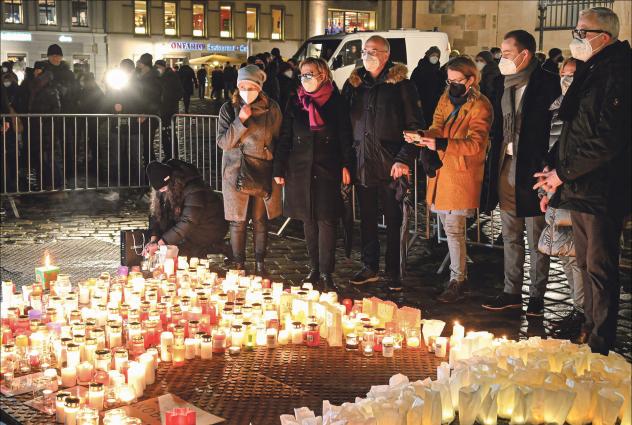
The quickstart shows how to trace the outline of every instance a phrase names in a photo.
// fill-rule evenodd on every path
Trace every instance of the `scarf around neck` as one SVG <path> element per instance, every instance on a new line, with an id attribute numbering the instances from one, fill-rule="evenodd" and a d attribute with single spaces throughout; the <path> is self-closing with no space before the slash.
<path id="1" fill-rule="evenodd" d="M 312 93 L 308 92 L 301 86 L 298 89 L 298 100 L 303 110 L 307 111 L 309 117 L 310 129 L 316 131 L 320 130 L 326 125 L 320 113 L 320 109 L 330 98 L 333 92 L 334 87 L 331 81 L 326 81 L 319 89 Z"/>
<path id="2" fill-rule="evenodd" d="M 534 57 L 525 69 L 515 74 L 505 76 L 503 94 L 501 100 L 501 104 L 503 119 L 503 137 L 505 145 L 517 141 L 517 134 L 520 130 L 520 116 L 522 107 L 519 104 L 516 108 L 515 99 L 516 90 L 527 85 L 532 74 L 538 65 L 538 60 Z M 524 102 L 524 94 L 521 101 Z"/>

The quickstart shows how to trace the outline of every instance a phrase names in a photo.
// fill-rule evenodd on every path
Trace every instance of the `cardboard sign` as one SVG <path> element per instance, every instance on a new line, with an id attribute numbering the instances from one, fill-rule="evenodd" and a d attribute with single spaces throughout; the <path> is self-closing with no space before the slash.
<path id="1" fill-rule="evenodd" d="M 209 413 L 189 403 L 175 395 L 169 393 L 158 397 L 153 398 L 127 406 L 121 407 L 127 412 L 128 416 L 135 417 L 141 419 L 144 425 L 166 425 L 165 412 L 180 407 L 189 408 L 196 411 L 196 425 L 210 425 L 220 423 L 226 420 Z"/>

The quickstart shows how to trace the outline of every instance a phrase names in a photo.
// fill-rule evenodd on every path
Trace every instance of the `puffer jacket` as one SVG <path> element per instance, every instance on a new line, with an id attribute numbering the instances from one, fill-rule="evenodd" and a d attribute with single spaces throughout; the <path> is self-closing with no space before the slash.
<path id="1" fill-rule="evenodd" d="M 626 41 L 618 41 L 596 54 L 575 72 L 573 82 L 565 96 L 558 115 L 565 123 L 551 162 L 563 184 L 559 187 L 551 201 L 551 206 L 597 215 L 610 215 L 618 218 L 630 213 L 631 198 L 629 185 L 631 178 L 631 90 L 630 75 L 631 69 L 630 44 Z"/>
<path id="2" fill-rule="evenodd" d="M 244 103 L 238 93 L 234 93 L 232 102 L 227 102 L 221 107 L 219 116 L 217 144 L 223 150 L 222 163 L 222 191 L 225 209 L 226 220 L 233 221 L 246 221 L 249 202 L 249 195 L 243 193 L 237 189 L 237 179 L 239 175 L 242 158 L 244 154 L 260 159 L 272 161 L 279 136 L 282 122 L 282 114 L 277 103 L 262 92 L 251 105 L 253 115 L 243 124 L 239 117 L 239 112 Z M 281 187 L 272 180 L 272 194 L 265 202 L 268 218 L 272 219 L 281 215 L 282 210 L 281 201 L 282 194 Z"/>
<path id="3" fill-rule="evenodd" d="M 156 220 L 154 216 L 150 217 L 150 229 L 151 235 L 162 239 L 166 244 L 179 246 L 180 255 L 197 256 L 206 253 L 208 248 L 217 244 L 223 240 L 229 227 L 224 218 L 222 200 L 203 180 L 198 171 L 194 166 L 179 160 L 172 159 L 166 163 L 175 169 L 171 178 L 178 179 L 184 182 L 183 199 L 179 216 L 170 219 L 171 215 L 165 212 L 161 221 Z"/>
<path id="4" fill-rule="evenodd" d="M 354 148 L 356 152 L 356 183 L 366 186 L 373 186 L 379 183 L 391 180 L 390 169 L 395 162 L 403 163 L 412 168 L 419 150 L 416 146 L 406 143 L 403 138 L 403 130 L 416 130 L 425 128 L 416 86 L 407 78 L 408 68 L 402 64 L 388 62 L 380 75 L 375 80 L 364 67 L 356 68 L 345 83 L 342 92 L 349 106 L 353 135 Z"/>

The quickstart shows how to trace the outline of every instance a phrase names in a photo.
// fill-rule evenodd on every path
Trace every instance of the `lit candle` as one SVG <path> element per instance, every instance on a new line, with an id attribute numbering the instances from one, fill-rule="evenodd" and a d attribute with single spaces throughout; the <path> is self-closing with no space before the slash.
<path id="1" fill-rule="evenodd" d="M 190 359 L 194 359 L 196 355 L 196 352 L 197 340 L 193 338 L 186 338 L 184 342 L 185 344 L 185 359 L 190 360 Z"/>
<path id="2" fill-rule="evenodd" d="M 50 290 L 50 282 L 57 280 L 57 276 L 60 270 L 59 267 L 50 264 L 51 261 L 48 253 L 45 253 L 44 266 L 38 267 L 35 270 L 36 283 L 37 282 L 43 285 L 44 289 Z"/>
<path id="3" fill-rule="evenodd" d="M 139 363 L 145 367 L 145 385 L 152 385 L 155 381 L 155 361 L 154 356 L 150 353 L 147 352 L 142 354 L 139 358 Z"/>
<path id="4" fill-rule="evenodd" d="M 200 355 L 201 359 L 207 360 L 212 358 L 212 339 L 211 335 L 205 334 L 202 338 L 201 346 L 200 351 Z"/>
<path id="5" fill-rule="evenodd" d="M 407 336 L 406 342 L 407 346 L 411 348 L 418 348 L 420 345 L 420 338 L 417 336 L 409 336 L 408 338 Z"/>
<path id="6" fill-rule="evenodd" d="M 58 392 L 56 396 L 56 422 L 64 424 L 65 420 L 65 404 L 66 398 L 71 396 L 70 392 Z"/>
<path id="7" fill-rule="evenodd" d="M 90 408 L 98 410 L 103 410 L 104 394 L 104 389 L 102 383 L 92 382 L 94 383 L 90 383 L 88 391 L 88 404 Z"/>
<path id="8" fill-rule="evenodd" d="M 66 359 L 68 367 L 74 369 L 79 365 L 80 361 L 80 347 L 78 344 L 68 343 L 66 348 L 66 352 L 67 356 Z"/>
<path id="9" fill-rule="evenodd" d="M 278 338 L 277 340 L 279 345 L 287 345 L 289 342 L 290 336 L 288 330 L 283 329 L 285 330 L 280 330 L 278 334 Z"/>
<path id="10" fill-rule="evenodd" d="M 450 346 L 449 357 L 449 364 L 451 368 L 454 368 L 456 364 L 456 361 L 460 359 L 461 352 L 461 348 L 460 345 L 452 345 Z"/>
<path id="11" fill-rule="evenodd" d="M 174 259 L 172 258 L 166 258 L 164 261 L 164 271 L 167 276 L 168 277 L 174 274 Z"/>
<path id="12" fill-rule="evenodd" d="M 77 367 L 77 378 L 79 383 L 84 385 L 92 380 L 92 377 L 94 368 L 92 363 L 86 361 L 81 363 Z"/>
<path id="13" fill-rule="evenodd" d="M 62 385 L 63 386 L 68 388 L 76 385 L 77 373 L 77 371 L 75 367 L 62 367 L 61 369 Z"/>
<path id="14" fill-rule="evenodd" d="M 174 340 L 174 336 L 172 332 L 165 331 L 161 333 L 161 348 L 160 352 L 162 361 L 169 362 L 172 360 L 172 353 Z"/>
<path id="15" fill-rule="evenodd" d="M 65 422 L 66 425 L 77 425 L 77 415 L 80 403 L 80 399 L 76 397 L 66 397 L 65 402 L 64 408 Z"/>
<path id="16" fill-rule="evenodd" d="M 446 356 L 447 350 L 447 345 L 448 341 L 447 337 L 437 337 L 435 341 L 435 356 L 440 358 L 444 358 Z"/>
<path id="17" fill-rule="evenodd" d="M 48 380 L 47 389 L 52 390 L 50 391 L 56 392 L 58 389 L 58 377 L 56 369 L 51 368 L 44 370 L 44 377 Z"/>
<path id="18" fill-rule="evenodd" d="M 465 330 L 464 326 L 460 325 L 458 321 L 454 321 L 452 336 L 456 338 L 464 338 L 465 334 Z"/>
<path id="19" fill-rule="evenodd" d="M 124 404 L 128 404 L 132 402 L 135 398 L 135 389 L 130 385 L 122 385 L 118 387 L 117 392 L 117 396 L 120 402 Z"/>
<path id="20" fill-rule="evenodd" d="M 303 342 L 303 327 L 301 323 L 302 322 L 293 322 L 292 325 L 293 326 L 292 333 L 292 344 L 302 344 Z"/>

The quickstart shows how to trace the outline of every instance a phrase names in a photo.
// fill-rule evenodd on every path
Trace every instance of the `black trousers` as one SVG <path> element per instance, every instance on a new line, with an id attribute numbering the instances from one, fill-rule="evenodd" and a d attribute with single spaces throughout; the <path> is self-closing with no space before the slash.
<path id="1" fill-rule="evenodd" d="M 254 235 L 253 240 L 254 244 L 255 260 L 258 262 L 263 262 L 265 258 L 267 249 L 268 223 L 266 206 L 263 198 L 257 197 L 249 197 L 248 215 L 252 220 L 254 231 Z M 230 238 L 234 261 L 236 263 L 244 263 L 246 256 L 246 240 L 247 220 L 243 221 L 230 221 Z"/>
<path id="2" fill-rule="evenodd" d="M 183 96 L 183 100 L 185 112 L 187 114 L 189 113 L 189 109 L 190 105 L 191 94 L 189 93 L 185 93 Z"/>
<path id="3" fill-rule="evenodd" d="M 200 81 L 199 83 L 198 90 L 198 94 L 200 99 L 204 99 L 205 95 L 205 90 L 206 82 L 204 81 Z"/>
<path id="4" fill-rule="evenodd" d="M 308 220 L 303 222 L 304 231 L 309 257 L 310 255 L 310 265 L 312 270 L 330 274 L 334 272 L 335 264 L 336 230 L 337 224 L 335 220 Z"/>
<path id="5" fill-rule="evenodd" d="M 378 200 L 381 204 L 385 218 L 387 238 L 387 243 L 385 257 L 385 272 L 392 276 L 399 277 L 400 249 L 400 229 L 402 222 L 402 212 L 399 204 L 395 197 L 395 191 L 389 187 L 389 182 L 382 182 L 376 186 L 368 187 L 356 186 L 359 200 L 361 227 L 362 263 L 374 271 L 379 271 L 380 244 L 378 237 L 378 221 L 379 217 Z"/>
<path id="6" fill-rule="evenodd" d="M 572 221 L 577 263 L 583 274 L 585 301 L 584 299 L 585 325 L 586 329 L 591 331 L 589 339 L 589 344 L 593 352 L 598 352 L 606 355 L 614 346 L 616 337 L 620 292 L 619 267 L 620 238 L 622 230 L 623 219 L 606 216 L 598 216 L 590 214 L 572 211 L 571 216 Z"/>

